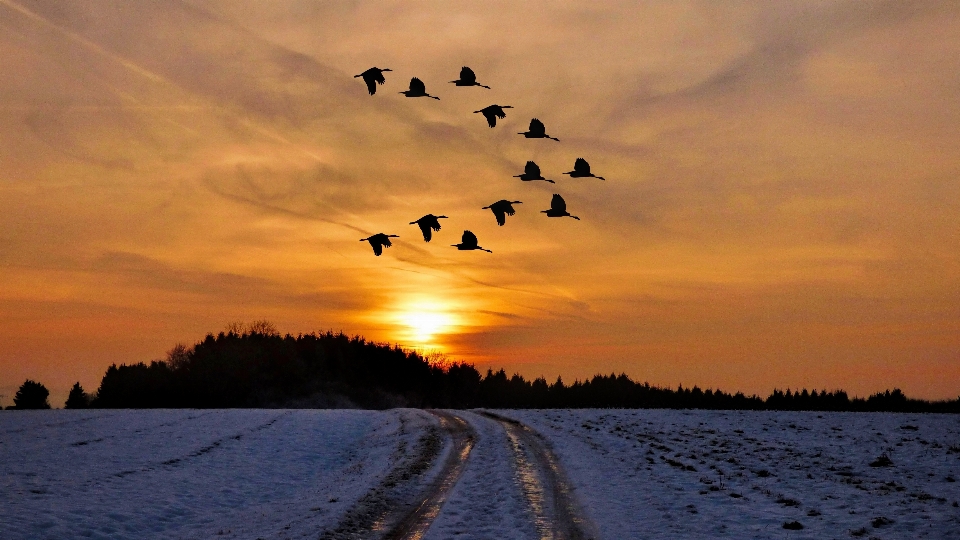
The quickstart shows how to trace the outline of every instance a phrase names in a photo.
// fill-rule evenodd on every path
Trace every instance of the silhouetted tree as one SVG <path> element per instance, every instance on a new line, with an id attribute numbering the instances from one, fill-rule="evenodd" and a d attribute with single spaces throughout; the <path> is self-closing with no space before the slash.
<path id="1" fill-rule="evenodd" d="M 43 384 L 27 379 L 18 390 L 14 398 L 14 409 L 20 410 L 31 409 L 50 409 L 51 407 L 48 401 L 49 392 Z"/>
<path id="2" fill-rule="evenodd" d="M 776 390 L 765 400 L 756 395 L 728 394 L 719 389 L 679 386 L 675 389 L 635 382 L 625 374 L 599 375 L 567 385 L 560 377 L 551 385 L 541 376 L 530 382 L 517 373 L 509 377 L 504 369 L 482 375 L 471 364 L 442 362 L 402 348 L 333 332 L 281 336 L 270 322 L 258 321 L 249 325 L 234 323 L 224 332 L 208 335 L 192 347 L 177 345 L 167 353 L 167 360 L 109 367 L 90 406 L 110 408 L 182 407 L 201 408 L 252 407 L 313 404 L 350 403 L 360 407 L 381 408 L 401 406 L 456 408 L 676 408 L 772 410 L 960 412 L 960 400 L 936 402 L 909 399 L 898 389 L 851 400 L 844 391 Z"/>
<path id="3" fill-rule="evenodd" d="M 171 369 L 176 370 L 183 368 L 188 364 L 189 358 L 189 350 L 185 344 L 177 343 L 171 350 L 167 352 L 167 363 Z"/>
<path id="4" fill-rule="evenodd" d="M 90 401 L 90 396 L 85 393 L 79 382 L 76 382 L 73 386 L 70 391 L 64 407 L 66 409 L 85 409 L 89 407 Z"/>

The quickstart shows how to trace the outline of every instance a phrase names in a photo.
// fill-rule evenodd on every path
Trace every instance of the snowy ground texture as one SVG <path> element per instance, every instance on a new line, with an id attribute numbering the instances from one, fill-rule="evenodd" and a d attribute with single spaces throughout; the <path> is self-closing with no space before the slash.
<path id="1" fill-rule="evenodd" d="M 612 410 L 562 410 L 554 411 L 496 411 L 539 432 L 558 459 L 584 515 L 601 538 L 960 538 L 960 417 L 943 415 Z M 424 442 L 424 433 L 437 433 L 438 418 L 423 410 L 399 409 L 388 411 L 307 410 L 13 411 L 0 413 L 0 538 L 316 538 L 340 530 L 361 503 L 397 477 L 407 455 Z M 521 539 L 545 537 L 534 504 L 520 474 L 522 455 L 500 422 L 475 412 L 452 411 L 470 423 L 476 438 L 462 473 L 427 532 L 425 539 Z M 427 469 L 420 481 L 427 482 L 433 469 Z M 803 529 L 784 529 L 796 521 Z"/>

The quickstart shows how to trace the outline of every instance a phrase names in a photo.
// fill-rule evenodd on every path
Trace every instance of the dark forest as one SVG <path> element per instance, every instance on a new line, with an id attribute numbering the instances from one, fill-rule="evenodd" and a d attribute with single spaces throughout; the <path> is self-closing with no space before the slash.
<path id="1" fill-rule="evenodd" d="M 268 327 L 262 331 L 231 331 L 211 334 L 191 348 L 179 345 L 169 352 L 166 360 L 108 367 L 98 390 L 87 398 L 88 406 L 96 408 L 174 408 L 351 407 L 380 409 L 394 407 L 456 408 L 672 408 L 762 410 L 960 412 L 960 399 L 934 402 L 909 398 L 896 388 L 864 398 L 851 398 L 843 390 L 776 390 L 766 398 L 697 387 L 664 388 L 634 381 L 624 374 L 597 375 L 588 380 L 566 384 L 559 378 L 551 384 L 541 377 L 531 381 L 515 374 L 509 377 L 503 369 L 482 374 L 471 364 L 432 362 L 416 352 L 339 333 L 328 333 L 282 336 Z M 78 398 L 74 395 L 69 408 L 78 408 Z"/>

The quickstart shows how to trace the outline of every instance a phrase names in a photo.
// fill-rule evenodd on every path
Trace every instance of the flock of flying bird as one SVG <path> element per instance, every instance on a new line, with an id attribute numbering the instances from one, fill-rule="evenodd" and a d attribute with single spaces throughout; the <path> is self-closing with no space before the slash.
<path id="1" fill-rule="evenodd" d="M 448 216 L 428 214 L 410 223 L 418 225 L 426 242 L 431 242 L 433 232 L 441 229 L 439 219 L 444 219 Z M 384 72 L 392 71 L 391 69 L 373 67 L 354 77 L 363 79 L 371 96 L 376 93 L 377 85 L 385 84 Z M 515 215 L 514 204 L 521 204 L 521 201 L 500 200 L 490 205 L 482 208 L 491 210 L 500 226 L 505 225 L 506 217 Z M 490 128 L 495 128 L 498 119 L 507 118 L 504 109 L 514 108 L 511 106 L 494 104 L 474 112 L 484 116 Z M 392 247 L 391 238 L 396 238 L 400 235 L 379 233 L 360 240 L 369 242 L 376 256 L 381 256 L 384 247 Z M 580 220 L 577 216 L 572 215 L 567 211 L 564 199 L 558 194 L 554 194 L 551 203 L 551 209 L 540 211 L 550 217 L 569 217 Z M 551 183 L 556 181 L 542 177 L 539 166 L 533 161 L 527 161 L 523 173 L 514 177 L 526 181 L 543 181 Z M 544 124 L 534 117 L 530 122 L 528 131 L 517 133 L 529 138 L 560 140 L 547 134 Z M 398 92 L 408 97 L 426 97 L 439 100 L 439 97 L 428 94 L 422 80 L 415 77 L 410 80 L 408 90 Z M 564 173 L 574 178 L 593 177 L 605 181 L 603 177 L 592 174 L 589 163 L 584 158 L 577 158 L 574 165 L 574 170 Z M 472 231 L 464 230 L 460 244 L 451 245 L 461 250 L 480 250 L 492 253 L 492 251 L 479 246 L 477 237 Z M 459 80 L 449 81 L 457 86 L 478 86 L 489 89 L 490 87 L 477 82 L 475 72 L 465 65 L 461 70 Z"/>

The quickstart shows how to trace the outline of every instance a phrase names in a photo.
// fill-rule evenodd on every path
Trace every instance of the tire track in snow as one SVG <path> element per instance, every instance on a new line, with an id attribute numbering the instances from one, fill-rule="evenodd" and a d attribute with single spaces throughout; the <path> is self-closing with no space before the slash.
<path id="1" fill-rule="evenodd" d="M 436 517 L 462 472 L 475 441 L 476 434 L 463 418 L 447 412 L 436 410 L 430 410 L 440 421 L 442 427 L 452 438 L 452 447 L 442 468 L 414 510 L 398 523 L 384 536 L 384 540 L 418 540 L 422 538 Z"/>
<path id="2" fill-rule="evenodd" d="M 594 528 L 582 514 L 574 500 L 571 487 L 557 459 L 535 431 L 518 421 L 485 411 L 479 413 L 499 422 L 504 428 L 513 448 L 518 482 L 529 504 L 541 540 L 592 540 L 598 537 Z"/>
<path id="3" fill-rule="evenodd" d="M 257 426 L 243 430 L 231 436 L 223 437 L 195 451 L 183 456 L 166 460 L 162 462 L 151 465 L 144 466 L 136 469 L 129 469 L 112 474 L 111 477 L 116 478 L 124 478 L 134 474 L 153 471 L 161 467 L 172 467 L 179 466 L 182 462 L 202 456 L 232 441 L 240 441 L 244 436 L 259 432 L 270 427 L 283 417 L 289 415 L 291 411 L 286 411 L 276 416 L 270 420 Z"/>
<path id="4" fill-rule="evenodd" d="M 335 529 L 321 534 L 320 540 L 381 538 L 385 540 L 418 540 L 424 536 L 460 476 L 475 440 L 475 433 L 468 423 L 458 416 L 444 411 L 430 410 L 439 421 L 439 427 L 430 425 L 419 439 L 412 454 L 408 455 L 404 443 L 398 449 L 399 463 L 347 513 Z M 421 488 L 417 486 L 443 452 L 442 435 L 450 438 L 450 448 L 446 459 L 433 479 Z"/>
<path id="5" fill-rule="evenodd" d="M 28 431 L 36 431 L 40 428 L 50 428 L 67 426 L 73 424 L 79 424 L 110 416 L 109 414 L 99 414 L 101 415 L 91 416 L 81 418 L 58 422 L 43 424 L 39 426 L 34 425 L 2 431 L 0 434 L 13 434 L 22 433 Z"/>
<path id="6" fill-rule="evenodd" d="M 186 416 L 178 419 L 136 429 L 133 434 L 149 433 L 159 428 L 166 427 L 177 426 L 213 413 L 215 411 L 210 411 L 190 416 Z M 76 447 L 99 443 L 104 441 L 118 438 L 120 434 L 116 434 L 92 439 L 87 439 L 74 442 L 69 444 L 69 446 Z"/>

